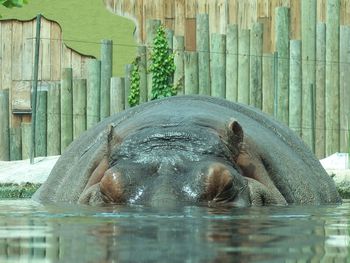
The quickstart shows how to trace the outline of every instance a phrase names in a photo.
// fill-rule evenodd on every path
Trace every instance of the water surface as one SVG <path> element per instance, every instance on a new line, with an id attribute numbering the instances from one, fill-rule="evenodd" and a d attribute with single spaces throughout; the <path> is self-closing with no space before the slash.
<path id="1" fill-rule="evenodd" d="M 1 200 L 0 205 L 0 262 L 149 262 L 321 262 L 350 262 L 349 234 L 350 200 L 345 200 L 342 205 L 318 206 L 299 206 L 223 209 L 217 209 L 202 207 L 182 207 L 163 210 L 138 206 L 121 206 L 95 207 L 72 205 L 41 205 L 28 200 Z"/>

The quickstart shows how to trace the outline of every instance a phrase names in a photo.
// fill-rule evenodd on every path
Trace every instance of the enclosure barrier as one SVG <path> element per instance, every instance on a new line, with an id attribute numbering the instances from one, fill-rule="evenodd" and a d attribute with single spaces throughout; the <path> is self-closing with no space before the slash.
<path id="1" fill-rule="evenodd" d="M 315 9 L 315 1 L 302 1 L 302 40 L 290 39 L 290 18 L 289 9 L 285 7 L 275 8 L 275 53 L 263 53 L 264 37 L 265 31 L 262 23 L 254 23 L 250 29 L 243 29 L 233 24 L 226 26 L 226 34 L 210 33 L 209 24 L 210 18 L 208 14 L 197 14 L 196 33 L 196 51 L 186 51 L 184 36 L 174 35 L 172 31 L 167 32 L 169 45 L 173 48 L 176 69 L 173 80 L 179 94 L 198 94 L 215 96 L 254 106 L 271 115 L 288 126 L 300 136 L 320 158 L 338 151 L 347 152 L 349 148 L 350 82 L 350 26 L 339 26 L 339 0 L 328 0 L 327 9 L 327 17 L 332 17 L 326 23 L 316 23 L 316 13 L 306 11 Z M 104 39 L 101 43 L 101 60 L 89 59 L 86 64 L 86 79 L 75 78 L 75 68 L 61 68 L 61 81 L 51 81 L 39 87 L 36 133 L 36 152 L 40 155 L 60 155 L 74 139 L 103 119 L 129 107 L 128 100 L 132 65 L 125 65 L 125 77 L 112 77 L 113 42 Z M 0 160 L 28 159 L 30 134 L 29 124 L 23 123 L 18 127 L 9 127 L 9 95 L 7 90 L 0 90 L 0 114 L 2 122 L 0 128 Z M 149 60 L 153 39 L 160 24 L 160 20 L 148 20 L 147 25 L 147 39 L 145 45 L 138 46 L 137 57 L 140 79 L 140 103 L 146 102 L 151 99 L 152 76 L 148 71 L 150 60 Z"/>

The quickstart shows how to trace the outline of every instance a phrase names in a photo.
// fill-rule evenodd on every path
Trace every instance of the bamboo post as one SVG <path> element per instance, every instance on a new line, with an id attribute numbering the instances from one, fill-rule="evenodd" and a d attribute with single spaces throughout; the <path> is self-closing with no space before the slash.
<path id="1" fill-rule="evenodd" d="M 276 13 L 276 49 L 278 53 L 278 63 L 277 80 L 278 84 L 277 101 L 277 119 L 284 123 L 284 124 L 288 125 L 288 121 L 289 113 L 288 114 L 289 106 L 289 99 L 288 101 L 289 89 L 288 87 L 289 83 L 289 27 L 290 23 L 289 12 L 289 8 L 283 7 L 279 7 L 275 9 Z"/>
<path id="2" fill-rule="evenodd" d="M 73 139 L 75 139 L 79 137 L 86 129 L 86 119 L 87 87 L 87 83 L 86 79 L 74 79 L 73 82 Z"/>
<path id="3" fill-rule="evenodd" d="M 139 46 L 138 49 L 139 62 L 138 64 L 139 68 L 140 84 L 140 104 L 147 102 L 147 51 L 146 46 Z"/>
<path id="4" fill-rule="evenodd" d="M 301 40 L 290 40 L 290 61 L 289 96 L 290 103 L 289 106 L 289 127 L 299 136 L 301 136 L 302 110 L 302 79 L 301 50 Z"/>
<path id="5" fill-rule="evenodd" d="M 31 134 L 32 130 L 31 127 L 31 123 L 26 123 L 22 122 L 21 125 L 21 132 L 22 150 L 22 158 L 23 160 L 31 158 L 30 157 L 31 139 Z"/>
<path id="6" fill-rule="evenodd" d="M 238 88 L 237 101 L 242 103 L 249 104 L 249 73 L 250 65 L 249 67 L 250 57 L 250 30 L 244 29 L 240 29 L 238 33 L 238 69 Z"/>
<path id="7" fill-rule="evenodd" d="M 42 89 L 37 92 L 37 104 L 36 108 L 37 110 L 35 126 L 35 135 L 36 133 L 35 140 L 35 156 L 47 156 L 47 90 L 42 90 Z"/>
<path id="8" fill-rule="evenodd" d="M 150 59 L 150 55 L 152 51 L 153 42 L 157 32 L 157 30 L 161 24 L 161 22 L 160 20 L 156 20 L 152 19 L 150 20 L 146 20 L 146 37 L 147 35 L 146 43 L 148 56 L 147 63 L 147 67 L 149 70 L 151 61 Z M 149 72 L 148 71 L 147 78 L 148 100 L 151 100 L 152 96 L 152 74 Z"/>
<path id="9" fill-rule="evenodd" d="M 125 92 L 124 97 L 125 103 L 124 101 L 125 109 L 131 108 L 128 102 L 128 96 L 130 95 L 131 81 L 131 74 L 133 69 L 133 65 L 129 64 L 125 66 L 125 77 L 124 84 Z"/>
<path id="10" fill-rule="evenodd" d="M 238 89 L 238 25 L 232 24 L 227 26 L 226 41 L 226 49 L 227 53 L 226 58 L 226 99 L 233 101 L 237 101 Z"/>
<path id="11" fill-rule="evenodd" d="M 318 23 L 316 29 L 317 40 L 316 43 L 316 90 L 315 99 L 316 103 L 315 118 L 315 153 L 318 158 L 325 158 L 325 87 L 326 65 L 326 23 Z"/>
<path id="12" fill-rule="evenodd" d="M 326 104 L 326 155 L 329 155 L 339 151 L 339 130 L 340 126 L 339 119 L 339 65 L 339 34 L 340 12 L 340 0 L 328 0 L 327 5 L 327 15 L 326 38 Z"/>
<path id="13" fill-rule="evenodd" d="M 259 23 L 254 23 L 252 29 L 251 28 L 250 45 L 250 101 L 250 105 L 251 105 L 257 108 L 262 109 L 262 63 L 263 41 L 263 24 Z"/>
<path id="14" fill-rule="evenodd" d="M 187 95 L 194 94 L 198 94 L 198 53 L 196 52 L 191 52 L 187 51 L 189 52 L 185 52 L 185 94 Z"/>
<path id="15" fill-rule="evenodd" d="M 341 26 L 340 29 L 340 152 L 344 153 L 348 152 L 349 146 L 349 132 L 348 128 L 350 115 L 350 54 L 350 26 Z"/>
<path id="16" fill-rule="evenodd" d="M 0 90 L 0 118 L 1 122 L 0 129 L 0 160 L 7 161 L 10 159 L 10 155 L 9 130 L 9 90 Z"/>
<path id="17" fill-rule="evenodd" d="M 72 68 L 62 68 L 61 91 L 61 146 L 61 153 L 65 152 L 64 151 L 73 140 L 73 103 L 72 80 Z"/>
<path id="18" fill-rule="evenodd" d="M 59 130 L 60 124 L 60 83 L 55 83 L 49 86 L 47 99 L 47 155 L 49 156 L 60 155 L 61 151 L 60 150 L 61 143 L 60 142 L 60 128 Z"/>
<path id="19" fill-rule="evenodd" d="M 88 70 L 87 79 L 87 107 L 86 111 L 87 121 L 87 129 L 92 127 L 100 121 L 100 104 L 101 82 L 101 61 L 94 59 L 90 59 L 87 63 L 87 72 Z"/>
<path id="20" fill-rule="evenodd" d="M 316 78 L 316 70 L 315 66 L 316 54 L 316 22 L 317 0 L 310 0 L 308 1 L 301 1 L 301 15 L 302 17 L 301 22 L 302 44 L 302 88 L 303 86 L 302 95 L 303 93 L 302 100 L 302 137 L 304 141 L 310 148 L 314 150 L 314 146 L 312 143 L 314 140 L 314 132 L 311 128 L 313 121 L 312 116 L 312 112 L 314 105 L 310 105 L 311 98 L 311 94 L 310 85 L 315 86 Z"/>
<path id="21" fill-rule="evenodd" d="M 221 34 L 213 33 L 211 36 L 210 45 L 210 58 L 211 64 L 210 63 L 211 86 L 211 95 L 216 97 L 225 98 L 226 96 L 226 36 Z"/>
<path id="22" fill-rule="evenodd" d="M 109 109 L 110 111 L 110 80 L 112 76 L 112 69 L 113 47 L 113 42 L 110 40 L 102 40 L 101 45 L 101 79 L 100 102 L 100 118 L 101 120 L 109 116 L 110 114 Z"/>
<path id="23" fill-rule="evenodd" d="M 198 14 L 196 18 L 196 47 L 198 54 L 198 62 L 199 90 L 199 94 L 204 95 L 210 95 L 211 92 L 210 87 L 210 70 L 209 35 L 209 14 Z"/>
<path id="24" fill-rule="evenodd" d="M 173 46 L 175 54 L 174 59 L 175 68 L 174 79 L 174 86 L 177 87 L 177 92 L 179 95 L 184 94 L 184 37 L 182 36 L 174 36 L 173 42 Z"/>
<path id="25" fill-rule="evenodd" d="M 123 111 L 125 107 L 125 87 L 124 78 L 116 77 L 112 77 L 111 80 L 111 111 L 110 109 L 111 115 L 112 115 Z"/>
<path id="26" fill-rule="evenodd" d="M 262 73 L 263 78 L 262 81 L 263 97 L 262 104 L 262 110 L 266 113 L 272 116 L 274 115 L 274 102 L 275 98 L 274 81 L 274 58 L 273 54 L 269 53 L 265 53 L 263 56 L 262 61 L 262 68 L 263 74 Z"/>
<path id="27" fill-rule="evenodd" d="M 21 128 L 17 127 L 14 127 L 10 128 L 10 160 L 12 161 L 16 160 L 20 160 L 22 159 L 21 138 Z"/>

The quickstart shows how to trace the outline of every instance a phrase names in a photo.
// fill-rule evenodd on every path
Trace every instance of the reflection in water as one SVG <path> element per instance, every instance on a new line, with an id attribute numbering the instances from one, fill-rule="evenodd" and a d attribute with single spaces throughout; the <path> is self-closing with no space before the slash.
<path id="1" fill-rule="evenodd" d="M 0 204 L 0 262 L 112 262 L 266 262 L 347 262 L 349 256 L 349 233 L 350 201 L 339 206 L 305 207 L 292 206 L 284 207 L 238 208 L 229 210 L 200 207 L 184 207 L 171 210 L 156 210 L 148 207 L 132 206 L 94 207 L 69 205 L 44 206 L 33 203 L 29 200 L 2 200 Z"/>

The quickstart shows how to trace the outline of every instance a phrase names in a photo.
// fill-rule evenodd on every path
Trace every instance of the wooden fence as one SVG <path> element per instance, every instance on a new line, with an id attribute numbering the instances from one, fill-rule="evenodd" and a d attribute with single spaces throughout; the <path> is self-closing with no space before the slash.
<path id="1" fill-rule="evenodd" d="M 210 33 L 210 17 L 206 14 L 196 15 L 196 51 L 186 51 L 184 36 L 173 35 L 170 29 L 168 35 L 169 43 L 175 53 L 176 70 L 173 81 L 179 85 L 179 94 L 200 94 L 216 96 L 251 105 L 261 109 L 292 128 L 315 152 L 320 158 L 338 151 L 345 152 L 349 150 L 349 122 L 350 107 L 349 103 L 350 63 L 350 26 L 339 26 L 340 9 L 339 0 L 329 0 L 327 11 L 328 23 L 316 23 L 316 19 L 305 20 L 302 29 L 304 36 L 303 41 L 290 39 L 290 9 L 286 7 L 278 7 L 275 11 L 275 52 L 263 52 L 264 26 L 260 22 L 254 23 L 250 29 L 243 29 L 234 24 L 228 24 L 226 34 Z M 130 64 L 125 67 L 125 78 L 111 77 L 111 59 L 113 44 L 109 41 L 102 41 L 101 61 L 90 59 L 87 63 L 87 79 L 74 79 L 74 68 L 62 68 L 60 82 L 53 82 L 40 89 L 38 111 L 38 139 L 36 143 L 36 152 L 41 155 L 52 155 L 62 153 L 72 140 L 103 118 L 127 108 L 127 98 L 130 87 Z M 0 140 L 2 159 L 7 156 L 11 159 L 28 158 L 28 150 L 30 131 L 27 124 L 23 123 L 20 131 L 1 125 Z M 152 85 L 151 79 L 147 73 L 147 63 L 154 33 L 161 21 L 157 20 L 147 20 L 147 46 L 140 46 L 138 50 L 139 57 L 141 102 L 147 102 Z M 3 90 L 0 94 L 0 109 L 7 109 L 8 94 Z M 311 18 L 316 14 L 309 14 Z"/>

